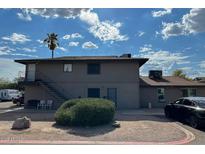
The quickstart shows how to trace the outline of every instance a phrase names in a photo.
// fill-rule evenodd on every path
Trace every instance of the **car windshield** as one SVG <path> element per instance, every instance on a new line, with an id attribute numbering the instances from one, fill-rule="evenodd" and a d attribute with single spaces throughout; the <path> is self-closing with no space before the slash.
<path id="1" fill-rule="evenodd" d="M 205 108 L 205 99 L 203 100 L 198 100 L 194 101 L 198 104 L 199 107 Z"/>

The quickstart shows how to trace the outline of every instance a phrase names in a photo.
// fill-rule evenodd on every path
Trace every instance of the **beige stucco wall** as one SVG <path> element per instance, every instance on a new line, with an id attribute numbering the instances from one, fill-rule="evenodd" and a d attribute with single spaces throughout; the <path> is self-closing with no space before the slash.
<path id="1" fill-rule="evenodd" d="M 69 98 L 87 97 L 87 88 L 100 88 L 100 97 L 107 97 L 107 88 L 117 88 L 117 105 L 118 109 L 131 109 L 139 107 L 139 79 L 138 64 L 134 63 L 120 62 L 111 62 L 109 63 L 101 63 L 101 73 L 98 75 L 87 75 L 87 63 L 73 63 L 73 71 L 69 73 L 70 72 L 63 72 L 63 63 L 44 63 L 36 64 L 36 79 L 42 79 L 49 82 L 49 84 L 56 88 Z M 30 99 L 53 99 L 55 102 L 55 99 L 48 95 L 46 91 L 39 86 L 26 86 L 25 99 L 25 103 Z"/>
<path id="2" fill-rule="evenodd" d="M 152 105 L 152 107 L 163 107 L 167 104 L 166 103 L 172 102 L 181 97 L 182 97 L 182 91 L 180 91 L 184 88 L 195 88 L 196 90 L 197 96 L 205 96 L 205 87 L 140 87 L 140 107 L 145 107 L 147 109 L 149 101 Z M 167 100 L 163 103 L 158 102 L 157 88 L 165 88 L 165 100 Z"/>

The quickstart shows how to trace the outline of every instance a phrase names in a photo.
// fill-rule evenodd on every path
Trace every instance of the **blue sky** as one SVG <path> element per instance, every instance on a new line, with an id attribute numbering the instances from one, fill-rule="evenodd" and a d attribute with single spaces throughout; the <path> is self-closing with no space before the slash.
<path id="1" fill-rule="evenodd" d="M 24 66 L 13 62 L 14 59 L 41 58 L 46 58 L 51 57 L 51 53 L 48 49 L 42 42 L 47 33 L 56 32 L 58 35 L 60 46 L 55 52 L 55 57 L 64 56 L 99 55 L 120 55 L 124 53 L 130 53 L 136 57 L 145 57 L 150 58 L 149 62 L 143 66 L 140 70 L 141 75 L 146 75 L 150 69 L 162 69 L 165 75 L 170 75 L 172 71 L 178 68 L 184 70 L 188 75 L 192 77 L 205 75 L 205 46 L 204 42 L 205 38 L 205 9 L 0 9 L 0 18 L 1 22 L 0 37 L 0 76 L 11 80 L 15 77 L 17 77 L 19 73 L 24 71 Z"/>

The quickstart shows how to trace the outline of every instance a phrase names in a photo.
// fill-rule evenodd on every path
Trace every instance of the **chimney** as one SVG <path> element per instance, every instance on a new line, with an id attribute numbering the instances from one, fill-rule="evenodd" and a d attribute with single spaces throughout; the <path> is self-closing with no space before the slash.
<path id="1" fill-rule="evenodd" d="M 149 73 L 149 78 L 152 79 L 162 79 L 162 70 L 150 70 Z"/>
<path id="2" fill-rule="evenodd" d="M 123 54 L 119 57 L 121 57 L 131 58 L 131 53 L 125 53 L 127 54 Z"/>

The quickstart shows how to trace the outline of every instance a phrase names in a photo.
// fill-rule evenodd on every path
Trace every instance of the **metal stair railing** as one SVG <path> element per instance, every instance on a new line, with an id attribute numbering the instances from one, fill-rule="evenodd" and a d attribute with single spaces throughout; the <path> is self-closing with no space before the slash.
<path id="1" fill-rule="evenodd" d="M 57 95 L 59 97 L 62 99 L 66 100 L 67 98 L 68 100 L 66 93 L 65 95 L 65 90 L 60 86 L 57 84 L 55 84 L 55 86 L 50 85 L 53 83 L 58 83 L 56 82 L 55 82 L 49 77 L 43 73 L 39 71 L 36 71 L 37 74 L 36 81 L 40 83 L 41 84 L 42 84 Z"/>

